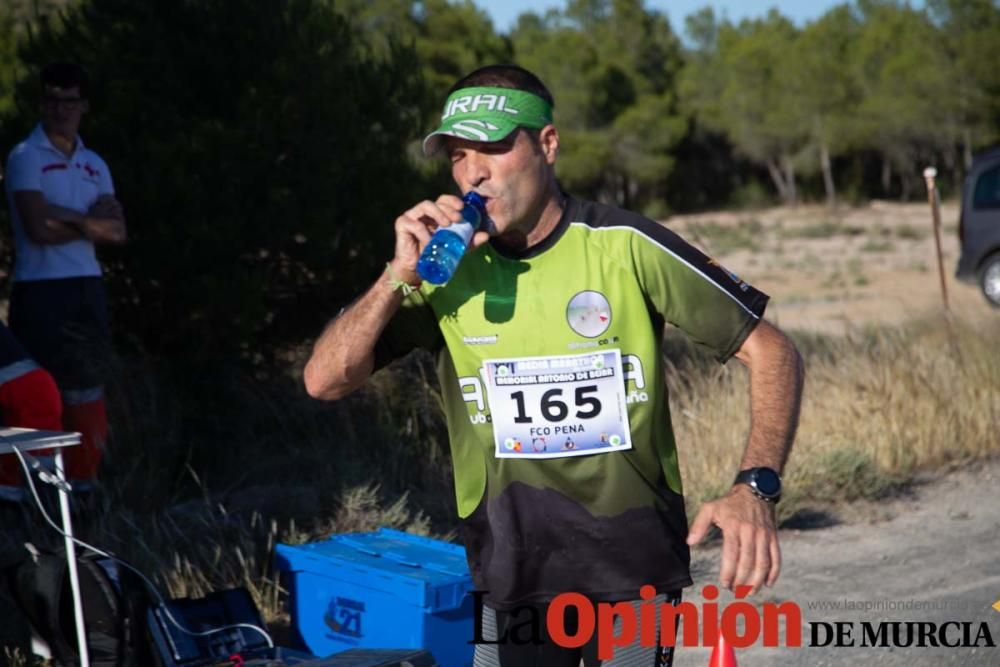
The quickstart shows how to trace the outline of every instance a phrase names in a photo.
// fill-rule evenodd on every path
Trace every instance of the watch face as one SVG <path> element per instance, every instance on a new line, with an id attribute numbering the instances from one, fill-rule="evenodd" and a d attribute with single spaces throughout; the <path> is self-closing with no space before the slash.
<path id="1" fill-rule="evenodd" d="M 781 487 L 779 477 L 774 471 L 767 469 L 758 469 L 755 474 L 754 481 L 757 488 L 761 493 L 767 496 L 775 495 L 779 492 Z"/>

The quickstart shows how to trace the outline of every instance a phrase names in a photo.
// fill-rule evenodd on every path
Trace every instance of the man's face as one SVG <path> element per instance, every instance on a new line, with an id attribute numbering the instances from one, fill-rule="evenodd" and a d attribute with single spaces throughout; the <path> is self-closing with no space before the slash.
<path id="1" fill-rule="evenodd" d="M 497 235 L 518 231 L 527 232 L 536 223 L 550 196 L 553 182 L 553 168 L 558 147 L 558 135 L 554 127 L 550 125 L 542 129 L 537 140 L 523 130 L 516 130 L 503 140 L 496 142 L 479 142 L 450 137 L 446 139 L 445 150 L 451 162 L 452 177 L 463 193 L 474 190 L 486 198 L 487 213 L 494 224 Z"/>
<path id="2" fill-rule="evenodd" d="M 83 114 L 88 111 L 88 102 L 82 98 L 78 87 L 62 88 L 55 86 L 44 86 L 41 104 L 41 112 L 42 122 L 46 130 L 66 136 L 76 136 Z"/>

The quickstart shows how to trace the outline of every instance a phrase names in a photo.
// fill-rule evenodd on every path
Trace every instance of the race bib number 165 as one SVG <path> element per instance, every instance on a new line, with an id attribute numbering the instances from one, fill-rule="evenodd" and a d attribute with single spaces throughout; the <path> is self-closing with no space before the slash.
<path id="1" fill-rule="evenodd" d="M 483 367 L 493 426 L 497 458 L 549 458 L 602 453 L 631 449 L 631 444 L 620 351 L 614 349 L 595 353 L 485 361 Z"/>

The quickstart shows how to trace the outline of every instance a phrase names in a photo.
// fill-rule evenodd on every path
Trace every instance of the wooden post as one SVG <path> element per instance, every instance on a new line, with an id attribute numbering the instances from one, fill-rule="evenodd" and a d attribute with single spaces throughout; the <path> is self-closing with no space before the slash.
<path id="1" fill-rule="evenodd" d="M 931 207 L 934 235 L 942 296 L 946 314 L 950 315 L 950 311 L 947 291 L 940 235 L 941 224 L 940 217 L 940 203 L 935 181 L 937 173 L 935 167 L 928 167 L 923 171 L 928 193 L 928 200 Z"/>

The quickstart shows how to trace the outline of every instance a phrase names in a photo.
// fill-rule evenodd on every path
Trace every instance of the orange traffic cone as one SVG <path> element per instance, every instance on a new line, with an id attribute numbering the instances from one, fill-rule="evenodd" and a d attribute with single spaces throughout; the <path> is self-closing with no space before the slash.
<path id="1" fill-rule="evenodd" d="M 737 667 L 737 663 L 733 647 L 725 640 L 724 636 L 720 633 L 717 643 L 712 652 L 709 664 L 709 667 Z"/>

